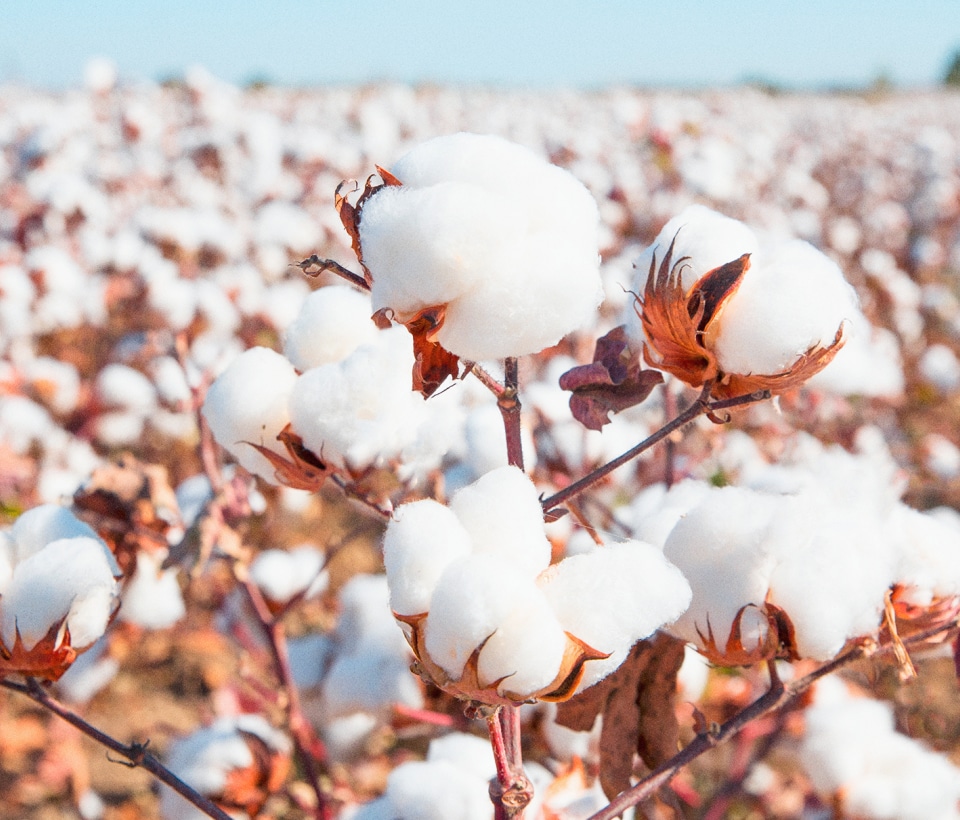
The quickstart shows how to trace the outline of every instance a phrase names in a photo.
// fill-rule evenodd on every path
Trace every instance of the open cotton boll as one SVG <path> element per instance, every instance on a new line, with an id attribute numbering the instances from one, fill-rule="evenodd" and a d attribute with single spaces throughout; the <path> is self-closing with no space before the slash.
<path id="1" fill-rule="evenodd" d="M 664 554 L 687 578 L 693 591 L 691 606 L 667 631 L 703 648 L 710 639 L 723 651 L 738 612 L 747 605 L 761 606 L 766 599 L 770 574 L 775 566 L 765 544 L 766 531 L 776 511 L 776 499 L 746 489 L 727 487 L 713 491 L 676 524 L 665 543 Z M 756 629 L 741 635 L 744 648 L 750 650 L 764 642 L 767 633 L 761 624 L 751 622 Z"/>
<path id="2" fill-rule="evenodd" d="M 404 314 L 413 314 L 425 308 L 447 303 L 475 287 L 484 277 L 499 276 L 508 267 L 522 237 L 520 225 L 522 213 L 518 205 L 477 186 L 455 182 L 442 182 L 426 188 L 386 187 L 364 204 L 361 226 L 361 236 L 364 263 L 374 274 L 371 296 L 375 308 L 390 307 Z"/>
<path id="3" fill-rule="evenodd" d="M 287 329 L 284 338 L 284 354 L 301 373 L 318 366 L 342 360 L 360 345 L 373 341 L 378 331 L 371 317 L 373 313 L 369 296 L 345 285 L 335 285 L 321 288 L 311 293 L 305 300 L 297 316 Z"/>
<path id="4" fill-rule="evenodd" d="M 290 420 L 287 407 L 290 394 L 297 380 L 297 374 L 293 366 L 285 357 L 268 348 L 254 347 L 240 354 L 214 382 L 208 391 L 202 410 L 215 438 L 244 468 L 272 483 L 276 483 L 275 470 L 268 460 L 252 447 L 251 443 L 268 448 L 282 456 L 286 456 L 286 450 L 276 438 Z"/>
<path id="5" fill-rule="evenodd" d="M 805 353 L 816 346 L 827 347 L 832 343 L 840 326 L 859 312 L 856 295 L 837 265 L 810 244 L 799 240 L 793 240 L 768 249 L 761 249 L 752 257 L 750 266 L 737 291 L 724 305 L 714 345 L 721 369 L 728 373 L 749 374 L 774 374 L 787 370 Z"/>
<path id="6" fill-rule="evenodd" d="M 416 428 L 422 418 L 424 399 L 410 389 L 410 373 L 414 362 L 410 337 L 402 327 L 377 332 L 374 342 L 358 347 L 344 360 L 314 368 L 303 374 L 290 395 L 289 412 L 294 431 L 301 436 L 306 447 L 325 460 L 359 469 L 380 461 L 397 457 L 416 436 Z"/>
<path id="7" fill-rule="evenodd" d="M 82 537 L 92 539 L 98 539 L 97 533 L 87 524 L 79 519 L 68 509 L 57 504 L 44 504 L 30 509 L 19 516 L 9 531 L 14 543 L 14 555 L 16 561 L 22 561 L 44 548 L 48 544 L 59 539 Z M 112 560 L 112 555 L 101 541 L 101 548 Z M 116 575 L 121 575 L 114 562 L 111 566 Z"/>
<path id="8" fill-rule="evenodd" d="M 2 638 L 8 648 L 13 647 L 18 633 L 28 651 L 44 638 L 57 623 L 64 622 L 70 633 L 70 645 L 78 649 L 86 648 L 102 635 L 114 610 L 117 593 L 117 584 L 100 540 L 81 536 L 55 540 L 16 565 L 0 605 Z"/>
<path id="9" fill-rule="evenodd" d="M 480 686 L 490 686 L 499 681 L 496 687 L 499 694 L 512 693 L 521 696 L 544 689 L 555 680 L 562 663 L 568 640 L 561 625 L 544 595 L 537 590 L 523 599 L 499 624 L 480 651 L 477 668 Z"/>
<path id="10" fill-rule="evenodd" d="M 610 658 L 587 661 L 578 691 L 593 685 L 619 666 L 634 643 L 650 635 L 663 625 L 674 621 L 685 611 L 691 600 L 690 586 L 679 570 L 665 559 L 662 552 L 654 546 L 635 541 L 600 547 L 589 553 L 568 557 L 544 573 L 538 582 L 564 630 L 601 653 L 610 653 Z"/>
<path id="11" fill-rule="evenodd" d="M 102 403 L 108 406 L 122 408 L 139 413 L 147 413 L 155 408 L 157 400 L 157 392 L 152 382 L 140 372 L 126 365 L 114 363 L 103 368 L 98 375 L 95 387 L 98 397 Z"/>
<path id="12" fill-rule="evenodd" d="M 515 607 L 517 602 L 539 594 L 532 578 L 516 572 L 508 559 L 501 555 L 469 555 L 451 563 L 440 578 L 432 597 L 425 629 L 425 648 L 431 659 L 453 679 L 459 679 L 470 656 L 485 640 L 491 636 Z"/>
<path id="13" fill-rule="evenodd" d="M 185 605 L 177 578 L 177 568 L 162 569 L 162 565 L 167 555 L 167 549 L 153 553 L 141 551 L 136 556 L 136 571 L 124 586 L 121 598 L 122 603 L 118 616 L 121 621 L 133 623 L 148 629 L 164 629 L 173 625 L 183 618 L 186 613 Z"/>
<path id="14" fill-rule="evenodd" d="M 383 544 L 383 559 L 390 591 L 390 606 L 395 614 L 409 616 L 427 612 L 433 592 L 440 577 L 451 562 L 471 553 L 470 536 L 451 509 L 430 499 L 400 505 L 387 527 Z"/>
<path id="15" fill-rule="evenodd" d="M 892 535 L 898 558 L 898 567 L 896 571 L 896 583 L 908 587 L 907 598 L 911 603 L 923 606 L 929 605 L 936 598 L 960 595 L 960 526 L 939 517 L 913 509 L 902 503 L 894 507 L 889 524 L 893 529 Z"/>
<path id="16" fill-rule="evenodd" d="M 322 571 L 325 561 L 325 556 L 321 551 L 309 545 L 303 545 L 291 550 L 270 549 L 259 553 L 250 566 L 250 577 L 270 602 L 280 605 L 285 604 L 294 597 L 302 593 L 308 598 L 321 594 L 326 588 L 328 581 L 328 574 Z"/>
<path id="17" fill-rule="evenodd" d="M 450 761 L 409 761 L 396 767 L 388 776 L 386 793 L 381 799 L 361 808 L 352 816 L 352 820 L 393 820 L 397 818 L 423 820 L 489 820 L 491 812 L 487 781 L 462 770 Z"/>
<path id="18" fill-rule="evenodd" d="M 450 502 L 450 507 L 469 534 L 476 554 L 490 554 L 509 560 L 515 571 L 520 570 L 533 577 L 548 566 L 551 558 L 551 548 L 545 533 L 539 495 L 533 482 L 516 466 L 505 466 L 488 473 L 458 492 Z"/>
<path id="19" fill-rule="evenodd" d="M 456 355 L 471 360 L 496 359 L 538 352 L 590 320 L 600 300 L 598 208 L 586 188 L 567 172 L 549 164 L 528 150 L 497 137 L 462 133 L 436 138 L 418 146 L 394 165 L 393 173 L 402 184 L 382 187 L 364 202 L 359 231 L 362 259 L 373 280 L 372 297 L 374 310 L 391 309 L 399 321 L 407 322 L 426 307 L 446 307 L 436 337 L 440 345 Z"/>

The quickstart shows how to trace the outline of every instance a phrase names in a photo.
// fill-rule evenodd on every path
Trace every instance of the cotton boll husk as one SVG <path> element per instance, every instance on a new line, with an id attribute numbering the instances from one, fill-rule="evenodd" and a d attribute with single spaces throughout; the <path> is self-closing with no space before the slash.
<path id="1" fill-rule="evenodd" d="M 665 544 L 664 555 L 687 577 L 693 592 L 691 607 L 667 630 L 683 639 L 702 647 L 711 634 L 720 650 L 725 648 L 735 616 L 746 605 L 760 606 L 765 602 L 769 580 L 775 564 L 765 544 L 767 527 L 778 511 L 775 499 L 749 490 L 735 487 L 725 487 L 713 491 L 676 524 Z M 742 634 L 743 647 L 749 651 L 767 637 L 764 630 L 750 632 L 745 629 Z"/>
<path id="2" fill-rule="evenodd" d="M 326 573 L 321 572 L 325 562 L 325 556 L 321 551 L 309 545 L 303 545 L 290 551 L 275 549 L 266 550 L 257 555 L 250 567 L 250 577 L 263 593 L 266 598 L 278 604 L 284 604 L 300 593 L 306 591 L 306 597 L 313 597 L 321 593 L 326 587 L 328 579 Z"/>
<path id="3" fill-rule="evenodd" d="M 679 570 L 668 562 L 657 547 L 635 541 L 596 548 L 593 552 L 567 558 L 544 573 L 538 582 L 564 630 L 597 651 L 612 654 L 606 659 L 588 661 L 578 691 L 593 685 L 618 667 L 634 643 L 649 636 L 660 627 L 675 620 L 687 609 L 691 599 L 690 586 Z"/>
<path id="4" fill-rule="evenodd" d="M 365 264 L 374 276 L 371 297 L 375 311 L 389 307 L 405 316 L 426 308 L 446 303 L 470 290 L 484 277 L 501 276 L 504 269 L 509 269 L 522 237 L 521 229 L 522 213 L 516 203 L 474 185 L 445 181 L 426 188 L 388 187 L 380 190 L 364 204 L 360 229 L 361 243 Z"/>
<path id="5" fill-rule="evenodd" d="M 186 610 L 177 576 L 176 568 L 162 569 L 162 564 L 168 554 L 166 549 L 155 553 L 141 552 L 137 554 L 136 569 L 133 575 L 124 586 L 118 616 L 121 621 L 137 624 L 148 629 L 162 629 L 172 626 L 185 616 Z"/>
<path id="6" fill-rule="evenodd" d="M 498 627 L 516 606 L 516 602 L 539 593 L 531 576 L 517 572 L 510 560 L 499 555 L 484 554 L 467 556 L 451 563 L 440 578 L 432 596 L 424 634 L 425 648 L 431 659 L 455 680 L 460 678 L 468 658 Z"/>
<path id="7" fill-rule="evenodd" d="M 423 413 L 423 397 L 411 391 L 410 376 L 413 364 L 412 344 L 405 328 L 396 327 L 376 333 L 375 342 L 357 348 L 343 361 L 314 368 L 303 374 L 291 394 L 289 406 L 293 429 L 302 437 L 304 444 L 321 458 L 356 468 L 362 468 L 383 459 L 395 458 L 413 438 Z"/>
<path id="8" fill-rule="evenodd" d="M 470 535 L 475 553 L 495 555 L 509 560 L 515 569 L 534 577 L 550 564 L 551 548 L 545 534 L 542 510 L 535 485 L 518 467 L 505 466 L 488 473 L 458 492 L 450 502 L 450 507 Z"/>
<path id="9" fill-rule="evenodd" d="M 856 294 L 834 262 L 808 243 L 794 240 L 757 252 L 751 259 L 751 264 L 735 294 L 726 301 L 712 329 L 716 334 L 713 343 L 721 369 L 729 373 L 754 374 L 773 374 L 785 371 L 812 347 L 829 347 L 842 323 L 859 312 Z"/>
<path id="10" fill-rule="evenodd" d="M 793 624 L 799 657 L 826 660 L 834 656 L 850 638 L 873 634 L 879 625 L 886 593 L 895 578 L 896 557 L 883 520 L 875 516 L 872 510 L 837 508 L 838 497 L 811 491 L 800 496 L 784 498 L 767 535 L 767 548 L 778 562 L 769 577 L 770 602 L 783 608 Z"/>
<path id="11" fill-rule="evenodd" d="M 481 686 L 489 686 L 498 680 L 497 691 L 502 695 L 526 696 L 543 689 L 555 680 L 559 672 L 568 640 L 548 601 L 543 594 L 536 591 L 528 596 L 501 621 L 496 630 L 484 644 L 478 659 L 478 676 Z"/>
<path id="12" fill-rule="evenodd" d="M 245 469 L 275 484 L 275 467 L 249 444 L 265 447 L 282 456 L 287 457 L 286 449 L 275 438 L 291 419 L 287 409 L 288 399 L 297 381 L 297 375 L 293 366 L 285 357 L 267 348 L 254 347 L 239 355 L 214 382 L 208 391 L 202 410 L 215 438 Z"/>
<path id="13" fill-rule="evenodd" d="M 70 633 L 72 646 L 79 649 L 87 647 L 103 634 L 113 612 L 118 586 L 104 552 L 103 544 L 97 539 L 81 536 L 56 540 L 16 565 L 2 601 L 2 636 L 6 647 L 13 647 L 18 631 L 25 649 L 30 650 L 60 621 L 65 620 Z"/>
<path id="14" fill-rule="evenodd" d="M 383 544 L 383 558 L 390 590 L 390 608 L 399 615 L 415 615 L 427 612 L 433 592 L 440 577 L 451 562 L 471 553 L 470 536 L 451 509 L 430 499 L 400 505 L 387 527 Z"/>
<path id="15" fill-rule="evenodd" d="M 370 317 L 373 313 L 369 296 L 345 285 L 335 285 L 321 288 L 311 293 L 305 300 L 293 323 L 287 328 L 284 338 L 284 354 L 301 373 L 318 366 L 342 360 L 360 345 L 372 342 L 378 331 Z"/>

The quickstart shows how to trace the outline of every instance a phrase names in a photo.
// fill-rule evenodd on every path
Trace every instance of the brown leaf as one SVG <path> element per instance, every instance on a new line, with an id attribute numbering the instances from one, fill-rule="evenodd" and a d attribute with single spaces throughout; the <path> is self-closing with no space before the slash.
<path id="1" fill-rule="evenodd" d="M 311 492 L 318 492 L 333 469 L 304 446 L 301 438 L 293 432 L 289 424 L 276 436 L 288 452 L 288 460 L 267 447 L 250 442 L 246 442 L 271 463 L 275 470 L 275 476 L 278 481 L 286 486 Z"/>
<path id="2" fill-rule="evenodd" d="M 654 638 L 638 642 L 631 651 L 626 661 L 611 675 L 558 707 L 557 723 L 581 731 L 591 730 L 598 713 L 603 715 L 600 745 L 600 781 L 605 794 L 611 799 L 629 786 L 635 751 L 649 768 L 654 768 L 676 753 L 679 733 L 673 702 L 676 688 L 676 679 L 684 654 L 684 642 L 665 634 L 658 634 Z"/>
<path id="3" fill-rule="evenodd" d="M 562 375 L 559 381 L 561 389 L 571 391 L 570 407 L 574 417 L 590 430 L 599 430 L 610 421 L 610 413 L 617 413 L 644 401 L 656 385 L 662 383 L 663 377 L 659 370 L 641 370 L 638 356 L 629 348 L 624 325 L 615 328 L 597 340 L 593 363 L 576 367 Z"/>
<path id="4" fill-rule="evenodd" d="M 412 336 L 415 361 L 412 377 L 412 387 L 426 398 L 432 395 L 448 377 L 457 378 L 459 374 L 459 358 L 444 348 L 436 341 L 436 337 L 445 317 L 445 306 L 441 305 L 420 311 L 411 319 L 404 323 Z"/>

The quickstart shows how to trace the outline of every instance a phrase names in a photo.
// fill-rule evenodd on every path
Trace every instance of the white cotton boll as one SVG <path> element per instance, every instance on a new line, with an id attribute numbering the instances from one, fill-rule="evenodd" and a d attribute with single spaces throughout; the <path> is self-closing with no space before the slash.
<path id="1" fill-rule="evenodd" d="M 278 604 L 286 604 L 294 597 L 302 593 L 308 598 L 321 594 L 326 588 L 328 581 L 328 574 L 322 571 L 325 561 L 325 556 L 321 551 L 309 545 L 304 545 L 288 551 L 275 549 L 266 550 L 257 555 L 250 567 L 250 577 L 259 588 L 267 599 Z"/>
<path id="2" fill-rule="evenodd" d="M 254 224 L 254 241 L 260 244 L 275 244 L 288 248 L 294 253 L 307 254 L 320 244 L 321 232 L 317 222 L 303 209 L 289 202 L 274 200 L 260 207 L 256 212 Z"/>
<path id="3" fill-rule="evenodd" d="M 59 428 L 55 423 L 46 409 L 24 396 L 6 395 L 0 405 L 0 438 L 16 455 L 26 455 L 33 444 L 43 441 Z"/>
<path id="4" fill-rule="evenodd" d="M 275 470 L 268 460 L 255 450 L 249 443 L 263 446 L 285 457 L 287 451 L 276 438 L 290 420 L 287 408 L 288 398 L 297 380 L 297 374 L 292 364 L 281 355 L 267 348 L 254 347 L 239 355 L 209 388 L 202 411 L 216 440 L 246 469 L 271 482 L 275 482 Z"/>
<path id="5" fill-rule="evenodd" d="M 154 553 L 138 552 L 135 572 L 123 588 L 118 616 L 121 621 L 135 624 L 148 629 L 164 629 L 172 626 L 185 616 L 186 608 L 178 581 L 176 568 L 162 569 L 162 565 L 167 555 L 166 549 Z"/>
<path id="6" fill-rule="evenodd" d="M 470 535 L 475 553 L 495 555 L 509 561 L 514 568 L 533 577 L 550 564 L 551 548 L 545 533 L 538 491 L 532 481 L 517 467 L 505 466 L 486 474 L 475 482 L 457 492 L 450 503 L 450 507 Z"/>
<path id="7" fill-rule="evenodd" d="M 660 627 L 675 620 L 687 609 L 691 599 L 690 586 L 678 569 L 667 561 L 657 547 L 635 541 L 596 548 L 590 553 L 567 558 L 543 574 L 538 582 L 564 629 L 597 651 L 612 655 L 606 659 L 589 661 L 585 666 L 579 690 L 591 686 L 618 667 L 634 643 L 649 636 Z"/>
<path id="8" fill-rule="evenodd" d="M 15 545 L 15 560 L 19 562 L 38 552 L 51 542 L 62 539 L 79 538 L 98 539 L 97 533 L 87 524 L 75 517 L 69 509 L 57 504 L 45 504 L 30 509 L 18 517 L 9 531 Z M 112 555 L 106 545 L 100 544 L 103 551 L 112 561 Z M 110 567 L 115 575 L 120 575 L 119 569 L 114 562 Z"/>
<path id="9" fill-rule="evenodd" d="M 77 408 L 80 396 L 80 377 L 75 365 L 51 357 L 43 356 L 30 361 L 24 368 L 24 374 L 33 384 L 50 408 L 57 414 L 64 415 L 71 413 Z"/>
<path id="10" fill-rule="evenodd" d="M 900 503 L 894 507 L 889 524 L 896 547 L 899 567 L 896 572 L 896 583 L 910 588 L 907 593 L 910 601 L 919 605 L 929 605 L 935 597 L 960 595 L 960 526 L 931 514 L 918 511 Z"/>
<path id="11" fill-rule="evenodd" d="M 392 705 L 399 704 L 415 708 L 423 708 L 423 696 L 417 679 L 409 672 L 410 659 L 406 654 L 377 651 L 372 647 L 365 647 L 336 657 L 329 668 L 322 685 L 321 710 L 325 720 L 341 717 L 360 711 L 387 720 Z M 399 632 L 394 626 L 394 635 L 403 642 Z"/>
<path id="12" fill-rule="evenodd" d="M 374 342 L 357 348 L 343 361 L 313 368 L 302 375 L 290 396 L 289 409 L 293 429 L 302 437 L 304 444 L 321 458 L 356 468 L 362 468 L 379 461 L 397 457 L 414 438 L 423 413 L 423 397 L 411 391 L 410 376 L 413 364 L 412 343 L 404 327 L 396 327 L 377 333 Z"/>
<path id="13" fill-rule="evenodd" d="M 326 674 L 336 648 L 331 636 L 327 634 L 310 634 L 300 637 L 288 639 L 289 659 L 292 677 L 299 690 L 309 690 L 319 685 Z"/>
<path id="14" fill-rule="evenodd" d="M 327 752 L 333 762 L 346 762 L 362 754 L 367 741 L 381 723 L 376 716 L 363 712 L 357 712 L 347 716 L 331 719 L 325 717 L 317 724 Z M 394 820 L 393 815 L 387 815 L 383 820 Z"/>
<path id="15" fill-rule="evenodd" d="M 541 592 L 535 591 L 521 601 L 499 624 L 496 630 L 484 644 L 479 656 L 477 669 L 480 686 L 489 686 L 499 681 L 496 688 L 501 695 L 514 695 L 523 698 L 545 688 L 554 681 L 560 670 L 568 640 L 547 599 Z"/>
<path id="16" fill-rule="evenodd" d="M 924 466 L 938 477 L 950 481 L 960 475 L 960 448 L 947 438 L 938 434 L 929 434 L 924 437 L 922 444 L 924 455 Z"/>
<path id="17" fill-rule="evenodd" d="M 102 56 L 96 56 L 89 59 L 85 64 L 83 70 L 84 84 L 87 90 L 96 93 L 105 93 L 113 89 L 117 82 L 117 65 L 113 60 Z"/>
<path id="18" fill-rule="evenodd" d="M 775 499 L 752 491 L 734 487 L 713 490 L 704 500 L 679 520 L 665 543 L 664 554 L 687 578 L 693 591 L 691 606 L 668 631 L 703 648 L 711 634 L 718 648 L 725 649 L 736 614 L 747 605 L 761 606 L 765 602 L 769 580 L 774 564 L 765 543 L 767 529 L 777 510 Z M 766 637 L 764 632 L 742 635 L 744 649 L 751 650 Z"/>
<path id="19" fill-rule="evenodd" d="M 95 419 L 94 430 L 95 436 L 98 443 L 107 447 L 120 447 L 134 444 L 142 438 L 145 424 L 144 416 L 136 412 L 123 410 L 119 411 L 102 413 Z"/>
<path id="20" fill-rule="evenodd" d="M 399 615 L 415 615 L 427 612 L 433 592 L 440 577 L 451 561 L 471 553 L 470 537 L 456 516 L 449 508 L 430 499 L 400 505 L 387 527 L 383 544 L 383 559 L 390 591 L 390 608 Z"/>
<path id="21" fill-rule="evenodd" d="M 379 641 L 381 636 L 389 636 L 389 646 L 406 647 L 406 643 L 397 628 L 389 608 L 389 589 L 385 575 L 360 575 L 353 576 L 340 590 L 341 617 L 336 630 L 337 641 L 340 645 L 348 647 L 357 646 L 372 636 Z"/>
<path id="22" fill-rule="evenodd" d="M 175 405 L 189 401 L 192 395 L 190 385 L 183 367 L 173 356 L 160 356 L 150 362 L 148 369 L 155 385 L 159 399 L 168 404 Z"/>
<path id="23" fill-rule="evenodd" d="M 463 732 L 452 732 L 446 735 L 433 739 L 430 743 L 425 760 L 433 764 L 442 760 L 450 762 L 460 769 L 486 781 L 495 776 L 496 768 L 489 740 Z"/>
<path id="24" fill-rule="evenodd" d="M 13 647 L 17 634 L 21 635 L 25 649 L 30 650 L 59 622 L 65 621 L 70 633 L 72 647 L 83 648 L 90 645 L 103 634 L 113 611 L 118 586 L 99 539 L 84 537 L 72 537 L 54 541 L 16 565 L 2 601 L 2 637 L 6 646 Z"/>
<path id="25" fill-rule="evenodd" d="M 926 349 L 920 359 L 918 365 L 919 371 L 924 380 L 935 386 L 943 392 L 950 392 L 960 386 L 960 362 L 952 349 L 942 344 L 933 344 Z"/>
<path id="26" fill-rule="evenodd" d="M 452 763 L 442 760 L 434 762 L 409 761 L 396 768 L 388 775 L 386 797 L 390 807 L 389 818 L 400 820 L 448 820 L 453 817 L 459 820 L 490 820 L 491 808 L 487 781 L 465 772 Z"/>
<path id="27" fill-rule="evenodd" d="M 149 379 L 140 372 L 126 365 L 114 363 L 106 366 L 97 376 L 95 387 L 99 399 L 105 405 L 122 408 L 140 413 L 150 412 L 156 405 L 157 397 L 156 389 Z"/>
<path id="28" fill-rule="evenodd" d="M 829 347 L 843 323 L 859 312 L 855 293 L 834 262 L 808 243 L 794 240 L 755 254 L 751 259 L 751 265 L 736 292 L 725 304 L 719 317 L 715 348 L 721 369 L 728 373 L 751 374 L 773 374 L 785 371 L 812 347 Z"/>
<path id="29" fill-rule="evenodd" d="M 375 309 L 390 307 L 404 315 L 449 302 L 475 287 L 486 276 L 495 276 L 512 264 L 511 260 L 522 237 L 520 222 L 522 218 L 519 206 L 504 198 L 474 185 L 447 182 L 420 189 L 409 189 L 404 186 L 384 188 L 364 204 L 360 232 L 364 263 L 374 274 L 371 296 Z"/>
<path id="30" fill-rule="evenodd" d="M 895 577 L 897 558 L 882 519 L 872 510 L 837 506 L 839 497 L 811 491 L 797 497 L 785 498 L 767 534 L 767 547 L 778 562 L 769 577 L 770 602 L 784 609 L 793 624 L 797 650 L 801 657 L 824 661 L 833 657 L 848 639 L 875 633 L 880 620 L 885 594 Z"/>
<path id="31" fill-rule="evenodd" d="M 396 163 L 393 172 L 404 184 L 383 188 L 365 202 L 360 232 L 364 261 L 373 276 L 373 308 L 392 308 L 403 320 L 424 307 L 448 305 L 438 336 L 441 346 L 469 360 L 495 359 L 538 352 L 589 320 L 600 300 L 597 206 L 582 184 L 567 172 L 545 162 L 530 151 L 497 137 L 461 133 L 433 139 L 418 146 Z"/>
<path id="32" fill-rule="evenodd" d="M 79 655 L 62 677 L 56 683 L 57 692 L 65 699 L 74 704 L 85 704 L 110 683 L 116 675 L 120 666 L 118 660 L 107 655 L 108 639 L 104 637 L 95 642 L 88 650 Z"/>
<path id="33" fill-rule="evenodd" d="M 663 484 L 650 485 L 639 492 L 627 511 L 619 515 L 630 525 L 635 539 L 658 546 L 662 548 L 674 527 L 681 518 L 710 494 L 712 487 L 707 482 L 690 479 L 685 479 L 668 488 Z"/>
<path id="34" fill-rule="evenodd" d="M 554 759 L 564 762 L 569 762 L 575 757 L 589 764 L 596 764 L 599 757 L 599 743 L 603 720 L 602 715 L 598 715 L 590 731 L 576 731 L 556 722 L 557 703 L 544 702 L 540 704 L 543 716 L 540 728 L 551 755 Z"/>
<path id="35" fill-rule="evenodd" d="M 287 329 L 284 339 L 284 353 L 297 369 L 303 372 L 321 365 L 340 361 L 361 345 L 373 342 L 378 331 L 370 317 L 373 312 L 369 296 L 349 286 L 337 285 L 324 287 L 312 292 L 305 300 L 295 320 Z"/>
<path id="36" fill-rule="evenodd" d="M 688 702 L 697 702 L 703 697 L 709 680 L 710 666 L 708 661 L 689 644 L 685 648 L 684 658 L 677 676 L 677 687 L 682 700 Z"/>
<path id="37" fill-rule="evenodd" d="M 488 402 L 472 408 L 466 416 L 463 433 L 467 447 L 465 459 L 474 478 L 478 477 L 508 464 L 503 417 L 495 403 Z M 533 437 L 528 426 L 521 424 L 521 442 L 526 466 L 529 470 L 536 466 L 536 451 Z"/>
<path id="38" fill-rule="evenodd" d="M 516 606 L 516 602 L 539 593 L 532 578 L 519 573 L 507 559 L 493 555 L 472 555 L 452 562 L 441 577 L 432 596 L 425 628 L 425 648 L 431 659 L 454 679 L 459 679 L 469 657 L 497 628 Z"/>

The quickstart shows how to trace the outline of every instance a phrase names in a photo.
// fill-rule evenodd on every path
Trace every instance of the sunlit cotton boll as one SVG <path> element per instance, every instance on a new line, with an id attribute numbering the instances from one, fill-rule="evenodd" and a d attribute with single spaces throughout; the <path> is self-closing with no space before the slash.
<path id="1" fill-rule="evenodd" d="M 287 406 L 290 393 L 298 377 L 293 366 L 285 357 L 267 348 L 255 347 L 240 354 L 209 388 L 202 411 L 216 440 L 247 470 L 275 484 L 275 468 L 251 444 L 265 447 L 285 457 L 287 452 L 276 437 L 290 420 Z"/>
<path id="2" fill-rule="evenodd" d="M 284 353 L 297 369 L 302 372 L 318 366 L 340 361 L 361 345 L 373 341 L 378 331 L 370 317 L 373 312 L 369 296 L 345 285 L 336 285 L 322 288 L 311 293 L 304 302 L 295 320 L 287 329 L 284 340 Z"/>
<path id="3" fill-rule="evenodd" d="M 324 554 L 313 546 L 304 545 L 288 551 L 276 549 L 265 550 L 256 557 L 250 567 L 250 577 L 269 601 L 277 605 L 284 605 L 297 595 L 303 594 L 306 599 L 321 594 L 326 588 L 329 579 L 327 573 L 322 571 L 325 560 Z"/>
<path id="4" fill-rule="evenodd" d="M 472 360 L 495 359 L 538 352 L 589 321 L 602 296 L 599 274 L 598 209 L 588 190 L 569 173 L 544 161 L 527 149 L 497 137 L 462 133 L 433 139 L 413 149 L 390 169 L 403 185 L 383 187 L 364 203 L 360 228 L 362 258 L 373 279 L 372 297 L 374 310 L 390 309 L 400 322 L 410 321 L 420 310 L 444 306 L 445 313 L 436 338 L 441 345 L 454 354 Z"/>

